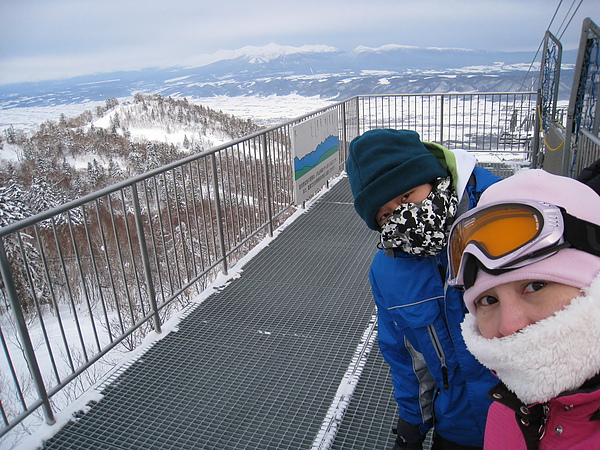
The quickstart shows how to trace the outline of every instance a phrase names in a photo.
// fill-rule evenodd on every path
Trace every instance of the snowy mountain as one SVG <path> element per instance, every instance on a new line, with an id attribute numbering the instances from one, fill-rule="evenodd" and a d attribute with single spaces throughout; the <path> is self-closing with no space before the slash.
<path id="1" fill-rule="evenodd" d="M 0 109 L 39 106 L 51 106 L 128 97 L 136 93 L 150 94 L 157 93 L 163 96 L 198 98 L 217 96 L 260 96 L 296 94 L 308 97 L 317 96 L 327 99 L 343 99 L 359 94 L 423 93 L 450 92 L 491 92 L 528 90 L 537 84 L 537 64 L 531 65 L 535 55 L 531 52 L 497 52 L 444 48 L 428 48 L 388 45 L 378 48 L 358 47 L 350 52 L 327 46 L 286 47 L 272 44 L 264 47 L 246 47 L 232 51 L 221 51 L 213 54 L 210 63 L 193 67 L 147 68 L 143 70 L 94 74 L 67 79 L 4 85 L 0 86 Z M 572 51 L 564 53 L 563 86 L 570 89 L 569 73 L 576 54 Z"/>

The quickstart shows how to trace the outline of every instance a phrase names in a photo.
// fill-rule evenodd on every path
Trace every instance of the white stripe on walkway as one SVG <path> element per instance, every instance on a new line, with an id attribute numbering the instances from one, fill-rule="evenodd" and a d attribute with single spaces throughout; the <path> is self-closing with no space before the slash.
<path id="1" fill-rule="evenodd" d="M 377 316 L 373 315 L 370 320 L 368 326 L 363 335 L 345 374 L 341 381 L 334 398 L 329 408 L 320 430 L 312 444 L 312 450 L 326 450 L 330 448 L 333 442 L 361 375 L 369 354 L 377 337 L 376 324 L 377 326 Z"/>

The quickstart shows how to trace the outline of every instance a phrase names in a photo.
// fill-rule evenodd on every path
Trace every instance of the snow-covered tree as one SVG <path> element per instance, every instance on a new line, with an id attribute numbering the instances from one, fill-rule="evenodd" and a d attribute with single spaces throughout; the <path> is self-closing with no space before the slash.
<path id="1" fill-rule="evenodd" d="M 36 177 L 33 181 L 30 188 L 25 195 L 25 200 L 29 206 L 32 214 L 37 214 L 59 206 L 71 200 L 64 191 L 60 190 L 46 180 Z M 72 223 L 77 224 L 83 223 L 83 219 L 81 213 L 76 209 L 71 215 L 71 219 Z M 66 215 L 58 215 L 54 221 L 54 225 L 62 225 L 66 224 Z M 40 223 L 41 228 L 45 228 L 50 226 L 50 222 L 46 221 Z"/>
<path id="2" fill-rule="evenodd" d="M 35 290 L 31 292 L 29 280 L 33 280 L 34 286 L 42 286 L 42 266 L 38 252 L 35 246 L 33 237 L 25 232 L 21 232 L 17 235 L 13 234 L 2 238 L 7 255 L 16 289 L 22 306 L 25 311 L 31 308 L 34 300 L 32 295 L 40 295 L 39 302 L 44 303 L 43 290 Z M 13 181 L 10 185 L 0 187 L 0 227 L 17 222 L 31 215 L 30 207 L 25 200 L 27 196 L 24 190 L 18 183 Z M 8 303 L 3 280 L 0 278 L 0 294 L 2 298 L 2 306 L 7 307 Z"/>
<path id="3" fill-rule="evenodd" d="M 112 159 L 110 159 L 107 171 L 108 172 L 108 176 L 113 183 L 121 180 L 124 179 L 124 173 L 119 164 Z"/>
<path id="4" fill-rule="evenodd" d="M 95 157 L 92 162 L 88 162 L 87 170 L 88 178 L 90 185 L 96 188 L 101 187 L 105 178 L 105 168 L 101 165 Z"/>

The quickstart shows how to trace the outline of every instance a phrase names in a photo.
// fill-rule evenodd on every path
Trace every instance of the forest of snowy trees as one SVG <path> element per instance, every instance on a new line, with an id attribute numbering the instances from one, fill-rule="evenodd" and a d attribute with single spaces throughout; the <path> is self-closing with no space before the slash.
<path id="1" fill-rule="evenodd" d="M 120 104 L 117 99 L 107 99 L 104 107 L 97 107 L 95 111 L 86 111 L 77 117 L 69 118 L 62 115 L 57 122 L 47 121 L 31 132 L 9 127 L 0 137 L 0 149 L 7 147 L 17 154 L 16 160 L 3 160 L 0 166 L 0 227 L 9 224 L 135 175 L 140 174 L 216 145 L 257 131 L 259 127 L 250 120 L 243 120 L 182 99 L 164 98 L 157 94 L 149 95 L 136 94 L 131 102 Z M 182 136 L 179 142 L 168 142 L 163 139 L 150 139 L 142 135 L 144 131 L 148 134 L 156 134 L 162 138 L 169 136 Z"/>

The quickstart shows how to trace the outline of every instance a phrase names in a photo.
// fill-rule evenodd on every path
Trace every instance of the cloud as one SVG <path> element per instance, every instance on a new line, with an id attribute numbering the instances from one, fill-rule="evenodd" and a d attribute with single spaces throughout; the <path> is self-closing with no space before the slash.
<path id="1" fill-rule="evenodd" d="M 375 2 L 364 0 L 305 0 L 301 1 L 275 0 L 175 0 L 168 2 L 161 0 L 1 0 L 0 8 L 0 82 L 60 77 L 103 71 L 128 70 L 152 66 L 182 65 L 192 61 L 210 60 L 210 55 L 220 50 L 235 50 L 248 45 L 261 46 L 271 43 L 294 46 L 323 44 L 349 50 L 361 45 L 376 47 L 393 44 L 433 47 L 471 48 L 495 50 L 535 50 L 541 41 L 556 6 L 547 0 L 421 0 L 382 0 Z M 564 48 L 576 48 L 579 37 L 579 31 L 583 17 L 596 15 L 600 21 L 600 1 L 587 1 L 580 9 L 563 41 Z M 558 17 L 562 19 L 567 13 L 566 8 Z"/>

